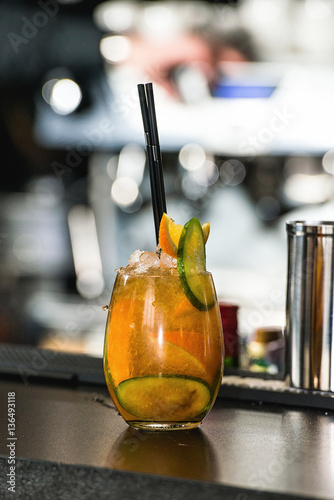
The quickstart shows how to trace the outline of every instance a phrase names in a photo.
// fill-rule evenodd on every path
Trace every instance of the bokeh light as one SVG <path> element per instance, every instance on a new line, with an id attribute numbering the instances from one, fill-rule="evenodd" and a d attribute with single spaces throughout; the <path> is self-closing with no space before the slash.
<path id="1" fill-rule="evenodd" d="M 178 16 L 176 11 L 169 5 L 158 4 L 156 5 L 151 5 L 148 3 L 143 13 L 142 23 L 140 27 L 141 32 L 147 36 L 162 37 L 169 36 L 178 32 L 181 28 L 181 21 Z"/>
<path id="2" fill-rule="evenodd" d="M 268 221 L 275 219 L 279 215 L 280 211 L 280 204 L 278 200 L 272 196 L 264 196 L 259 199 L 256 205 L 256 212 L 259 217 L 263 220 Z"/>
<path id="3" fill-rule="evenodd" d="M 111 63 L 115 64 L 124 62 L 131 55 L 132 45 L 129 39 L 124 36 L 118 35 L 116 36 L 108 36 L 103 38 L 100 43 L 100 49 L 101 53 L 105 60 Z"/>
<path id="4" fill-rule="evenodd" d="M 82 93 L 80 88 L 78 84 L 72 80 L 67 78 L 58 80 L 52 85 L 52 89 L 50 99 L 50 104 L 53 110 L 57 113 L 62 115 L 66 115 L 71 113 L 77 109 L 82 99 Z M 44 88 L 48 89 L 44 84 Z M 45 89 L 45 95 L 47 92 Z"/>
<path id="5" fill-rule="evenodd" d="M 54 86 L 59 80 L 60 79 L 53 78 L 45 83 L 42 88 L 42 96 L 46 103 L 49 104 L 51 103 L 51 99 L 52 93 Z"/>
<path id="6" fill-rule="evenodd" d="M 333 7 L 333 3 L 326 0 L 305 0 L 305 9 L 308 16 L 313 20 L 321 20 L 325 19 L 331 15 Z"/>
<path id="7" fill-rule="evenodd" d="M 331 175 L 334 175 L 334 149 L 332 149 L 325 153 L 325 154 L 322 160 L 322 164 L 325 171 L 327 173 Z"/>
<path id="8" fill-rule="evenodd" d="M 291 200 L 299 203 L 312 204 L 321 203 L 327 201 L 334 192 L 334 187 L 332 179 L 329 175 L 325 174 L 309 175 L 298 173 L 290 176 L 285 182 L 283 190 L 285 195 Z"/>
<path id="9" fill-rule="evenodd" d="M 194 171 L 202 167 L 206 159 L 206 154 L 204 148 L 198 144 L 194 143 L 189 143 L 182 147 L 179 153 L 179 161 L 181 165 L 185 170 L 190 171 Z"/>
<path id="10" fill-rule="evenodd" d="M 81 296 L 87 299 L 91 299 L 99 296 L 103 291 L 105 284 L 102 271 L 102 265 L 96 225 L 94 213 L 89 207 L 82 205 L 76 205 L 70 209 L 68 216 L 68 221 L 71 244 L 75 270 L 76 274 L 76 287 Z"/>
<path id="11" fill-rule="evenodd" d="M 246 170 L 244 164 L 240 161 L 235 159 L 231 159 L 226 161 L 221 165 L 220 170 L 220 177 L 224 184 L 225 185 L 233 186 L 237 186 L 238 184 L 242 183 L 246 175 Z"/>
<path id="12" fill-rule="evenodd" d="M 210 186 L 214 184 L 218 180 L 219 176 L 219 171 L 217 165 L 211 160 L 207 159 L 204 163 L 202 167 L 196 170 L 192 174 L 194 179 L 199 185 L 204 186 Z"/>
<path id="13" fill-rule="evenodd" d="M 131 2 L 124 1 L 122 2 L 105 2 L 98 5 L 94 11 L 93 17 L 95 22 L 100 29 L 119 33 L 130 29 L 133 25 L 135 21 L 136 5 Z"/>
<path id="14" fill-rule="evenodd" d="M 118 177 L 113 183 L 111 189 L 111 194 L 112 198 L 117 205 L 125 207 L 132 205 L 136 200 L 139 194 L 138 184 L 135 180 L 130 177 Z"/>

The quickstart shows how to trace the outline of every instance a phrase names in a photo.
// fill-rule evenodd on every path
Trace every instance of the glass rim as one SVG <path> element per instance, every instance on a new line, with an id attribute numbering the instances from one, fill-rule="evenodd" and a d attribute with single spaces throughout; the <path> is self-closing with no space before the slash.
<path id="1" fill-rule="evenodd" d="M 133 270 L 128 270 L 125 268 L 120 268 L 116 270 L 117 276 L 120 275 L 142 278 L 158 278 L 175 277 L 179 278 L 183 276 L 181 276 L 176 268 L 168 268 L 161 272 L 160 270 L 156 272 L 153 268 L 148 271 L 140 272 Z M 200 276 L 212 276 L 212 273 L 209 271 L 197 272 L 199 273 L 188 274 L 187 277 Z"/>

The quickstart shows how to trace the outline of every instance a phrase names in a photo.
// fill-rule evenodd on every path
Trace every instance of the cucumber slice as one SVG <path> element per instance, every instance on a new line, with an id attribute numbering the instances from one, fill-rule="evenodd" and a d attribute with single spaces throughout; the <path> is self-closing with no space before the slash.
<path id="1" fill-rule="evenodd" d="M 127 412 L 136 417 L 141 419 L 153 421 L 184 421 L 197 419 L 200 420 L 207 410 L 210 402 L 210 392 L 208 384 L 202 380 L 179 376 L 146 376 L 128 379 L 121 382 L 117 387 L 116 394 L 119 403 Z"/>
<path id="2" fill-rule="evenodd" d="M 185 224 L 180 237 L 177 256 L 177 267 L 185 294 L 192 304 L 199 310 L 207 310 L 213 307 L 216 300 L 215 293 L 212 282 L 206 271 L 206 265 L 205 244 L 202 226 L 197 218 L 193 218 Z"/>

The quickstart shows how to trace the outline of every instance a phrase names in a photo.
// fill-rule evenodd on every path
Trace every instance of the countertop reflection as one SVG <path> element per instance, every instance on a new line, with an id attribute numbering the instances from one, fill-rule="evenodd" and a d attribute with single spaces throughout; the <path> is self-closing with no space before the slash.
<path id="1" fill-rule="evenodd" d="M 206 435 L 199 429 L 179 432 L 173 431 L 151 432 L 136 430 L 128 428 L 117 440 L 113 446 L 107 460 L 106 466 L 116 469 L 127 470 L 144 473 L 159 474 L 190 479 L 209 480 L 218 480 L 218 464 L 212 444 Z"/>

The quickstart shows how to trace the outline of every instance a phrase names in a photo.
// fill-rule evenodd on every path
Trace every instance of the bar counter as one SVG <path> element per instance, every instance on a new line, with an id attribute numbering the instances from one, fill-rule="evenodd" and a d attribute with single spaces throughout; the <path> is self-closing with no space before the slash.
<path id="1" fill-rule="evenodd" d="M 13 492 L 8 491 L 9 457 L 9 444 L 15 443 L 15 498 L 80 499 L 84 498 L 137 499 L 229 499 L 246 500 L 254 498 L 274 499 L 287 498 L 303 498 L 334 499 L 334 411 L 321 408 L 309 408 L 248 400 L 221 395 L 208 415 L 198 429 L 187 431 L 151 432 L 133 430 L 126 425 L 115 409 L 104 385 L 41 380 L 28 381 L 22 377 L 2 375 L 0 381 L 1 414 L 0 441 L 0 498 L 14 498 Z M 7 420 L 7 402 L 9 393 L 15 396 L 15 442 L 9 435 Z"/>

